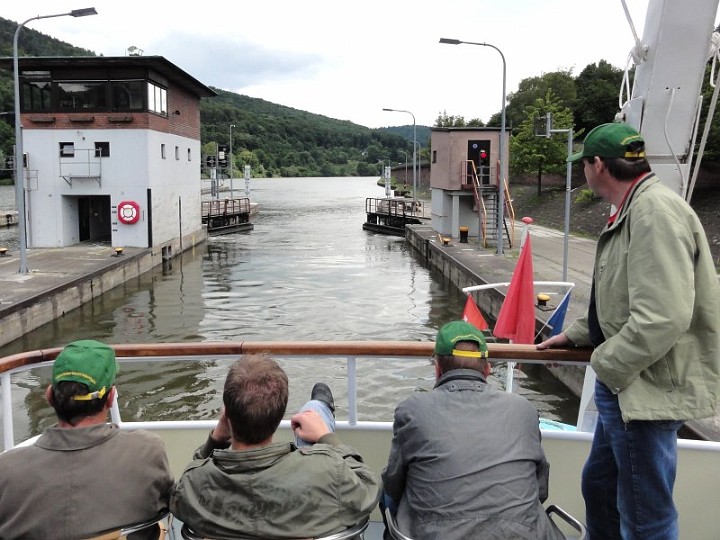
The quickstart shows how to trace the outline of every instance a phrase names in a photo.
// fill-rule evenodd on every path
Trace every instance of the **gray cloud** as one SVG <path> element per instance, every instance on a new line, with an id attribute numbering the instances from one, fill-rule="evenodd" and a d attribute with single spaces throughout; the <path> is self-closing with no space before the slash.
<path id="1" fill-rule="evenodd" d="M 261 45 L 220 37 L 199 36 L 182 33 L 175 33 L 151 44 L 144 52 L 145 55 L 162 55 L 205 84 L 225 89 L 243 88 L 251 85 L 295 78 L 301 73 L 305 75 L 313 73 L 318 70 L 323 61 L 320 55 L 268 49 Z"/>

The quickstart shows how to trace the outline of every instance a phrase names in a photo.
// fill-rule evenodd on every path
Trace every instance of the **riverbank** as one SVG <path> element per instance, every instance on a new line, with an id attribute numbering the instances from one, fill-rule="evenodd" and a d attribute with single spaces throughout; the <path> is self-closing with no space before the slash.
<path id="1" fill-rule="evenodd" d="M 562 231 L 565 226 L 565 187 L 557 185 L 544 186 L 539 196 L 536 185 L 524 184 L 513 184 L 511 188 L 511 197 L 516 219 L 530 215 L 538 225 Z M 592 239 L 596 239 L 607 221 L 610 211 L 610 205 L 600 198 L 592 196 L 586 184 L 582 184 L 571 191 L 570 226 L 570 233 Z M 716 267 L 720 268 L 720 188 L 705 185 L 696 189 L 691 200 L 691 205 L 697 214 L 705 230 Z"/>

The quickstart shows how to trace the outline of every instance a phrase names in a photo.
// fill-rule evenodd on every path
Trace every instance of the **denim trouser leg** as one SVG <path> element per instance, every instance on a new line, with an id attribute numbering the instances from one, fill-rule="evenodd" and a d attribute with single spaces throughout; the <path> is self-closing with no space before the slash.
<path id="1" fill-rule="evenodd" d="M 301 407 L 300 412 L 311 410 L 318 412 L 331 432 L 335 432 L 335 418 L 333 412 L 325 402 L 317 400 L 310 400 Z M 303 447 L 312 446 L 313 443 L 308 442 L 295 436 L 295 443 L 298 448 Z"/>
<path id="2" fill-rule="evenodd" d="M 623 423 L 617 397 L 605 385 L 598 381 L 595 388 L 595 398 L 599 416 L 590 454 L 583 470 L 582 491 L 586 506 L 586 517 L 589 539 L 594 540 L 640 540 L 676 540 L 678 536 L 677 514 L 672 497 L 677 465 L 677 432 L 683 421 L 637 421 Z"/>

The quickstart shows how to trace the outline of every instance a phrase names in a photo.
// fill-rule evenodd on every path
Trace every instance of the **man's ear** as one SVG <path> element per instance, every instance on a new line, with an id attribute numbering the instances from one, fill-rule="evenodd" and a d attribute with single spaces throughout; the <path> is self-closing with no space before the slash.
<path id="1" fill-rule="evenodd" d="M 112 406 L 116 398 L 116 389 L 114 385 L 113 385 L 108 392 L 108 396 L 105 407 L 106 409 L 110 409 Z"/>
<path id="2" fill-rule="evenodd" d="M 434 363 L 435 373 L 436 379 L 438 379 L 442 376 L 442 372 L 438 362 L 436 361 L 438 360 L 434 360 L 433 363 Z"/>
<path id="3" fill-rule="evenodd" d="M 491 371 L 492 367 L 490 363 L 486 361 L 483 368 L 483 373 L 486 378 L 489 376 Z"/>
<path id="4" fill-rule="evenodd" d="M 53 406 L 53 398 L 52 385 L 48 385 L 45 391 L 45 396 L 47 403 L 51 406 Z"/>

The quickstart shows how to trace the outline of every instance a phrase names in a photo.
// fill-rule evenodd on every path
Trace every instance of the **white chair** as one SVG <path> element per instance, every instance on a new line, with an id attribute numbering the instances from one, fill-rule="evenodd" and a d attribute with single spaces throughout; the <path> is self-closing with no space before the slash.
<path id="1" fill-rule="evenodd" d="M 367 518 L 357 524 L 341 532 L 319 537 L 310 538 L 304 537 L 296 539 L 298 540 L 363 540 L 363 535 L 369 524 L 369 519 Z M 183 524 L 181 531 L 182 540 L 213 540 L 212 538 L 200 535 L 194 532 L 187 524 Z M 235 538 L 241 540 L 248 537 L 239 535 Z"/>
<path id="2" fill-rule="evenodd" d="M 387 528 L 391 538 L 394 540 L 411 540 L 413 539 L 405 535 L 399 531 L 394 520 L 394 517 L 389 508 L 385 508 L 385 517 Z"/>
<path id="3" fill-rule="evenodd" d="M 584 540 L 586 537 L 586 528 L 582 523 L 564 510 L 556 505 L 549 505 L 546 510 L 547 515 L 554 524 L 553 515 L 557 516 L 570 526 L 570 527 L 579 534 L 575 535 L 569 536 L 566 535 L 566 538 L 571 538 L 579 540 Z"/>
<path id="4" fill-rule="evenodd" d="M 573 529 L 578 532 L 578 535 L 566 536 L 569 539 L 584 540 L 586 537 L 586 531 L 584 525 L 578 520 L 556 505 L 551 505 L 547 507 L 546 512 L 552 523 L 554 514 L 561 519 Z M 385 517 L 388 531 L 392 540 L 414 540 L 399 531 L 394 520 L 394 517 L 387 507 L 385 510 Z"/>
<path id="5" fill-rule="evenodd" d="M 158 532 L 157 540 L 165 540 L 167 532 L 171 526 L 172 516 L 169 511 L 165 511 L 164 513 L 145 521 L 132 524 L 116 529 L 99 534 L 86 540 L 126 540 L 129 535 L 156 527 Z"/>

